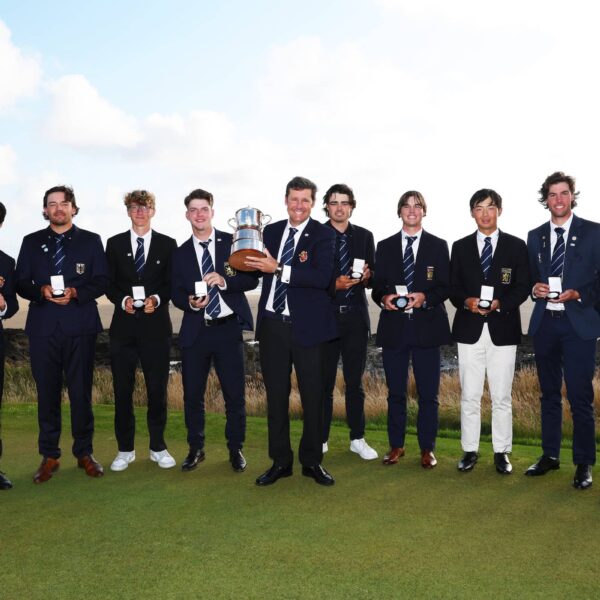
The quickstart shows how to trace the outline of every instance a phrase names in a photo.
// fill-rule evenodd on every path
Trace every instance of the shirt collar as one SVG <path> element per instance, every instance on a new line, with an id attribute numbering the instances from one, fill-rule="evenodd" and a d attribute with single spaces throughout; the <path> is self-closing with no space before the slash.
<path id="1" fill-rule="evenodd" d="M 494 242 L 498 239 L 499 235 L 499 229 L 497 229 L 492 233 L 488 235 L 487 235 L 483 233 L 479 230 L 477 230 L 477 239 L 483 243 L 487 237 L 490 237 L 493 242 Z"/>

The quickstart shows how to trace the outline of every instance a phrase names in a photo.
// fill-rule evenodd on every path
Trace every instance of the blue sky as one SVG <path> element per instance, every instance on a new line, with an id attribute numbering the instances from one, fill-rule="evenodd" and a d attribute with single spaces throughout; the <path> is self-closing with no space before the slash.
<path id="1" fill-rule="evenodd" d="M 59 182 L 73 185 L 82 209 L 75 222 L 106 237 L 128 228 L 121 197 L 131 189 L 144 187 L 157 193 L 156 228 L 183 241 L 190 234 L 181 199 L 195 186 L 211 190 L 216 198 L 216 225 L 224 230 L 236 209 L 251 203 L 277 219 L 284 217 L 283 190 L 290 177 L 301 173 L 317 182 L 321 195 L 332 183 L 345 182 L 354 187 L 359 203 L 352 220 L 373 230 L 377 240 L 392 234 L 400 227 L 394 212 L 398 197 L 408 188 L 423 191 L 430 207 L 424 228 L 452 241 L 474 230 L 468 211 L 468 199 L 479 187 L 494 187 L 505 199 L 499 227 L 521 236 L 548 217 L 536 202 L 537 190 L 547 174 L 560 169 L 576 175 L 581 193 L 579 215 L 600 221 L 600 185 L 597 174 L 598 107 L 596 9 L 585 2 L 506 1 L 501 6 L 467 0 L 410 2 L 403 0 L 304 2 L 227 2 L 0 2 L 0 197 L 10 212 L 0 235 L 0 246 L 16 256 L 23 235 L 44 225 L 40 212 L 43 190 Z"/>

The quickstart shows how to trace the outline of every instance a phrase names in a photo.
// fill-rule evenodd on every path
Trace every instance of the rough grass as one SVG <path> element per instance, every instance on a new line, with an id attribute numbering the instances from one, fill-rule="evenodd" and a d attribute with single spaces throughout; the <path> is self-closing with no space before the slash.
<path id="1" fill-rule="evenodd" d="M 536 447 L 514 446 L 515 473 L 507 478 L 494 473 L 490 444 L 482 444 L 482 458 L 473 473 L 461 474 L 455 468 L 461 452 L 457 439 L 440 439 L 436 453 L 440 464 L 431 473 L 420 468 L 416 437 L 407 436 L 407 456 L 395 467 L 383 467 L 379 461 L 366 462 L 349 452 L 346 426 L 333 427 L 325 463 L 337 481 L 329 490 L 300 475 L 296 464 L 294 476 L 265 489 L 255 487 L 254 479 L 270 463 L 266 455 L 266 424 L 264 418 L 250 417 L 245 451 L 249 467 L 240 475 L 230 469 L 223 437 L 224 415 L 208 414 L 206 460 L 195 472 L 183 474 L 178 467 L 164 472 L 148 460 L 144 410 L 138 409 L 137 461 L 126 471 L 95 480 L 85 476 L 69 454 L 68 407 L 64 408 L 63 456 L 60 471 L 46 484 L 35 486 L 30 479 L 39 461 L 35 446 L 37 432 L 35 404 L 11 404 L 3 408 L 5 452 L 1 467 L 11 476 L 16 488 L 0 494 L 0 579 L 2 600 L 189 599 L 271 598 L 344 599 L 434 599 L 595 598 L 599 597 L 600 507 L 597 490 L 578 492 L 570 486 L 573 470 L 566 455 L 561 470 L 534 480 L 521 475 L 538 454 Z M 110 406 L 96 406 L 95 454 L 107 468 L 116 451 Z M 170 450 L 180 463 L 187 450 L 182 413 L 172 410 L 166 434 Z M 368 439 L 380 453 L 387 445 L 385 431 L 368 430 Z M 301 423 L 292 421 L 293 446 L 297 449 Z"/>
<path id="2" fill-rule="evenodd" d="M 513 387 L 513 426 L 515 439 L 523 441 L 541 437 L 540 427 L 539 386 L 535 369 L 526 368 L 516 372 Z M 441 378 L 440 393 L 440 429 L 443 435 L 457 436 L 460 431 L 460 387 L 457 373 L 444 373 Z M 366 396 L 365 415 L 371 427 L 385 428 L 387 416 L 387 389 L 383 375 L 365 374 L 363 379 Z M 6 368 L 4 399 L 6 403 L 34 402 L 36 398 L 35 386 L 28 366 L 8 364 Z M 247 411 L 250 416 L 266 416 L 265 390 L 262 378 L 259 373 L 256 377 L 248 376 L 246 380 L 246 395 Z M 94 378 L 93 400 L 95 404 L 114 404 L 110 369 L 97 369 Z M 207 412 L 224 413 L 224 406 L 220 386 L 215 374 L 211 370 L 208 380 L 205 397 Z M 183 410 L 183 393 L 180 373 L 175 372 L 170 375 L 168 391 L 169 408 L 173 410 Z M 334 419 L 343 423 L 345 417 L 343 376 L 339 370 L 334 395 Z M 482 402 L 482 432 L 484 439 L 491 434 L 491 403 L 486 385 Z M 416 388 L 412 372 L 409 378 L 409 397 L 408 404 L 409 426 L 415 426 L 417 410 Z M 146 399 L 143 375 L 138 368 L 134 396 L 134 406 L 145 406 Z M 290 411 L 293 417 L 301 416 L 301 408 L 297 382 L 293 372 Z M 563 436 L 568 439 L 572 434 L 572 421 L 567 401 L 563 404 Z M 600 375 L 594 377 L 597 430 L 600 435 Z"/>

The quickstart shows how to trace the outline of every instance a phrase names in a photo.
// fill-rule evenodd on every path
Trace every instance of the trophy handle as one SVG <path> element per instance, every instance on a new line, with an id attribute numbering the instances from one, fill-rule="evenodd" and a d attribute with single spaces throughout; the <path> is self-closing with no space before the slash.
<path id="1" fill-rule="evenodd" d="M 262 224 L 264 226 L 271 222 L 272 218 L 270 215 L 266 214 L 262 216 L 264 217 Z"/>
<path id="2" fill-rule="evenodd" d="M 234 219 L 236 218 L 230 218 L 227 222 L 232 229 L 237 230 L 237 221 Z M 233 220 L 234 224 L 231 223 Z"/>

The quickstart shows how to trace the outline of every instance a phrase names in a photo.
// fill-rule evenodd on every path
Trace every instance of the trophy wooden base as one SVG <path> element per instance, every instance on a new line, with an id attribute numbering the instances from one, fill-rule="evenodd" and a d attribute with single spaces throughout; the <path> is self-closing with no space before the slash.
<path id="1" fill-rule="evenodd" d="M 255 271 L 256 270 L 250 267 L 245 264 L 245 259 L 248 257 L 257 257 L 262 258 L 266 257 L 266 254 L 258 250 L 254 249 L 242 249 L 235 252 L 230 256 L 228 261 L 230 266 L 237 270 L 247 272 Z"/>

